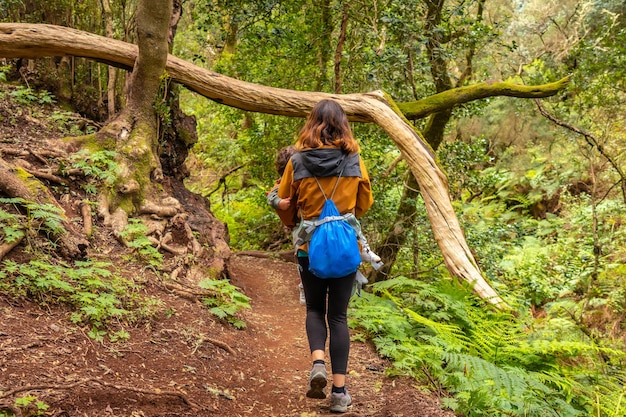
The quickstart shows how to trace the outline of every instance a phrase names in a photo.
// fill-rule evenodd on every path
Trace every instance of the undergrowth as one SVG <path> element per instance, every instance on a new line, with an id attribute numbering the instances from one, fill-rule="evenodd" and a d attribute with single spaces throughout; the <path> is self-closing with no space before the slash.
<path id="1" fill-rule="evenodd" d="M 400 276 L 371 286 L 374 293 L 355 299 L 351 315 L 351 325 L 361 331 L 360 337 L 373 340 L 381 355 L 390 359 L 394 365 L 390 373 L 411 376 L 434 391 L 447 392 L 453 396 L 442 399 L 443 404 L 461 415 L 474 416 L 623 416 L 625 409 L 621 401 L 623 394 L 622 380 L 626 375 L 621 369 L 624 351 L 603 345 L 588 337 L 578 325 L 564 315 L 550 315 L 540 322 L 529 316 L 521 319 L 486 306 L 467 291 L 450 281 L 442 281 L 432 284 Z"/>
<path id="2" fill-rule="evenodd" d="M 97 340 L 102 340 L 106 336 L 112 341 L 129 339 L 129 335 L 125 328 L 129 325 L 153 318 L 163 309 L 163 303 L 157 299 L 140 294 L 140 285 L 116 273 L 112 264 L 108 262 L 84 261 L 77 261 L 72 264 L 62 263 L 49 257 L 39 257 L 26 263 L 19 263 L 9 260 L 5 260 L 0 271 L 0 290 L 4 295 L 14 298 L 28 298 L 43 306 L 64 305 L 71 308 L 70 320 L 76 324 L 90 327 L 89 336 Z"/>
<path id="3" fill-rule="evenodd" d="M 144 285 L 124 276 L 111 262 L 86 260 L 67 263 L 53 257 L 50 251 L 45 250 L 47 245 L 54 247 L 53 237 L 64 232 L 62 215 L 59 208 L 51 205 L 31 202 L 18 198 L 1 198 L 0 205 L 0 240 L 11 244 L 25 238 L 25 249 L 32 255 L 30 262 L 20 263 L 7 259 L 0 264 L 0 294 L 12 298 L 29 299 L 46 306 L 59 305 L 71 308 L 70 319 L 75 324 L 89 327 L 89 336 L 96 340 L 124 341 L 130 338 L 127 328 L 144 320 L 153 320 L 167 309 L 158 298 L 143 295 Z M 241 310 L 250 307 L 249 299 L 226 280 L 206 279 L 200 283 L 201 288 L 210 289 L 210 294 L 203 298 L 203 302 L 212 314 L 238 328 L 245 328 L 245 323 L 237 316 Z M 163 257 L 146 236 L 147 228 L 139 219 L 130 219 L 128 226 L 121 233 L 129 252 L 123 257 L 126 261 L 148 266 L 158 275 L 162 267 Z"/>

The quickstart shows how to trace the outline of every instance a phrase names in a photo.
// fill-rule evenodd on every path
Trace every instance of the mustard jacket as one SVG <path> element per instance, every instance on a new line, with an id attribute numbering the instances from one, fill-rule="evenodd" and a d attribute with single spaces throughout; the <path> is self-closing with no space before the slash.
<path id="1" fill-rule="evenodd" d="M 294 227 L 302 218 L 306 220 L 318 217 L 321 212 L 325 199 L 316 182 L 316 177 L 328 199 L 332 195 L 339 173 L 343 169 L 339 182 L 332 198 L 341 214 L 352 212 L 358 218 L 364 215 L 373 203 L 370 180 L 365 166 L 359 154 L 348 154 L 339 148 L 331 147 L 322 147 L 302 150 L 291 158 L 286 167 L 279 185 L 278 195 L 281 199 L 291 197 L 290 209 L 276 211 L 285 226 Z"/>

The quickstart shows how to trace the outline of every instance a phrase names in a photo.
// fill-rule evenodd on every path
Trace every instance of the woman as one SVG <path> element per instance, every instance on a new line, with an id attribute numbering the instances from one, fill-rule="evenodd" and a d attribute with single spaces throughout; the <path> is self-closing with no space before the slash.
<path id="1" fill-rule="evenodd" d="M 308 220 L 319 216 L 325 201 L 324 195 L 331 196 L 341 214 L 353 212 L 357 218 L 363 215 L 373 204 L 370 182 L 366 169 L 359 155 L 359 146 L 352 134 L 346 114 L 337 102 L 330 100 L 322 100 L 313 109 L 300 132 L 295 146 L 299 152 L 292 157 L 287 165 L 279 186 L 278 197 L 289 198 L 291 203 L 287 209 L 278 212 L 286 226 L 293 227 L 301 219 Z M 313 364 L 306 396 L 312 398 L 326 398 L 327 373 L 325 365 L 325 348 L 328 330 L 326 322 L 330 330 L 329 352 L 332 372 L 331 411 L 343 413 L 351 403 L 351 398 L 345 387 L 350 339 L 347 322 L 347 309 L 355 278 L 355 272 L 346 276 L 327 279 L 321 279 L 308 270 L 309 262 L 306 242 L 296 253 L 306 299 L 306 330 Z"/>

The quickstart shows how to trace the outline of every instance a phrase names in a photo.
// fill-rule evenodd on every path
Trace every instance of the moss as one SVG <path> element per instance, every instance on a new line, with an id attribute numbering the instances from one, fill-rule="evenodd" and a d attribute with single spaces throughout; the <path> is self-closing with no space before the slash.
<path id="1" fill-rule="evenodd" d="M 120 208 L 129 215 L 135 213 L 136 209 L 135 203 L 131 197 L 129 196 L 125 196 L 119 200 L 117 206 Z"/>
<path id="2" fill-rule="evenodd" d="M 16 177 L 23 181 L 23 182 L 33 196 L 37 196 L 41 193 L 47 193 L 47 187 L 42 183 L 35 177 L 22 168 L 16 166 L 15 171 Z"/>
<path id="3" fill-rule="evenodd" d="M 212 280 L 216 280 L 220 278 L 221 278 L 221 271 L 217 268 L 213 267 L 209 267 L 204 274 L 205 277 Z"/>
<path id="4" fill-rule="evenodd" d="M 98 132 L 98 133 L 91 134 L 79 136 L 70 137 L 66 137 L 62 139 L 65 142 L 78 144 L 81 148 L 86 149 L 93 153 L 103 150 L 114 150 L 116 146 L 116 142 L 114 137 L 112 135 Z"/>

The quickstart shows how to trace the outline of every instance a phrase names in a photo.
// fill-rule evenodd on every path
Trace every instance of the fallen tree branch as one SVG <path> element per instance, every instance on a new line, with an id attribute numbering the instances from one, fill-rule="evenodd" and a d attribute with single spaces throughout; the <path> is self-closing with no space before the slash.
<path id="1" fill-rule="evenodd" d="M 224 342 L 211 338 L 206 338 L 205 340 L 210 343 L 228 352 L 233 355 L 236 355 L 236 351 L 234 349 Z"/>

